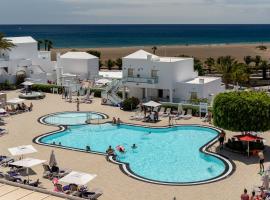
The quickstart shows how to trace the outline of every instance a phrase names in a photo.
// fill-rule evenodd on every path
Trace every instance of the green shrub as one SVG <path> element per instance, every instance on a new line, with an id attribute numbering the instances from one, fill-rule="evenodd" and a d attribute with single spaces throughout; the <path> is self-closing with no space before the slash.
<path id="1" fill-rule="evenodd" d="M 227 93 L 222 93 L 216 96 L 214 100 L 213 109 L 214 125 L 228 130 L 237 131 L 266 131 L 270 129 L 270 96 L 263 92 L 231 92 Z"/>
<path id="2" fill-rule="evenodd" d="M 101 94 L 103 90 L 104 89 L 91 89 L 90 92 L 92 93 L 93 92 L 94 93 L 94 97 L 101 98 Z"/>
<path id="3" fill-rule="evenodd" d="M 63 87 L 52 84 L 33 84 L 32 86 L 32 90 L 35 91 L 39 91 L 47 93 L 51 93 L 52 92 L 52 88 L 58 88 L 59 93 L 62 93 L 62 88 Z"/>
<path id="4" fill-rule="evenodd" d="M 128 98 L 123 101 L 122 106 L 123 110 L 128 111 L 132 111 L 130 110 L 136 109 L 140 102 L 138 98 L 132 97 L 130 98 Z"/>
<path id="5" fill-rule="evenodd" d="M 7 80 L 5 80 L 4 83 L 0 83 L 0 90 L 15 90 L 16 88 L 17 87 L 13 84 L 12 84 Z"/>

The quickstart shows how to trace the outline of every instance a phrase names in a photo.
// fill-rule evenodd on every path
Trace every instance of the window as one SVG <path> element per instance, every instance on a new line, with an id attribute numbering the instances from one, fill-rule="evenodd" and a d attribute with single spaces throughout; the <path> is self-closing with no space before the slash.
<path id="1" fill-rule="evenodd" d="M 154 78 L 158 77 L 158 70 L 151 70 L 151 77 L 155 77 Z"/>
<path id="2" fill-rule="evenodd" d="M 133 77 L 134 68 L 133 70 L 133 68 L 129 68 L 128 71 L 128 77 Z"/>

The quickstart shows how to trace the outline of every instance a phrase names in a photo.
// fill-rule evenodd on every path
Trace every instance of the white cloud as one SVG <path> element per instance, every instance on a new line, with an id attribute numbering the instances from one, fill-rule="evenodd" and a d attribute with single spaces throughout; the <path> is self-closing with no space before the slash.
<path id="1" fill-rule="evenodd" d="M 0 23 L 270 23 L 270 0 L 45 0 L 1 0 L 0 13 Z"/>

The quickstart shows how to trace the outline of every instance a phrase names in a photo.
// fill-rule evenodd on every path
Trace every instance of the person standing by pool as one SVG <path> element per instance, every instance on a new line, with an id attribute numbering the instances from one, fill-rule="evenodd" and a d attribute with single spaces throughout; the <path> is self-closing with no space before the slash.
<path id="1" fill-rule="evenodd" d="M 224 130 L 222 130 L 219 137 L 220 149 L 223 149 L 224 142 L 225 140 L 226 134 Z"/>
<path id="2" fill-rule="evenodd" d="M 260 151 L 258 154 L 259 158 L 260 172 L 259 173 L 265 172 L 264 171 L 264 156 L 263 151 Z"/>
<path id="3" fill-rule="evenodd" d="M 78 97 L 76 101 L 77 103 L 77 111 L 81 110 L 79 109 L 80 101 L 79 103 L 79 99 Z"/>

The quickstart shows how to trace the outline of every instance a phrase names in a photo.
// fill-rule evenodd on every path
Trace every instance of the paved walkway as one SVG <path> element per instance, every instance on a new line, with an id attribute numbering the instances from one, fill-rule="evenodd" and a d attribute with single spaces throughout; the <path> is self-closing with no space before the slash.
<path id="1" fill-rule="evenodd" d="M 3 184 L 0 183 L 0 200 L 63 200 L 63 198 L 61 198 L 45 194 L 21 188 Z"/>

